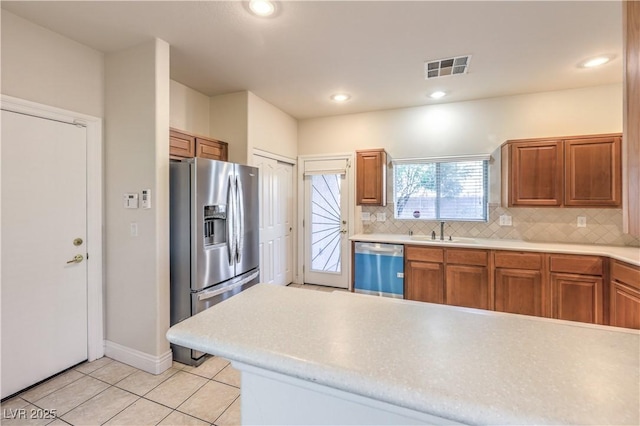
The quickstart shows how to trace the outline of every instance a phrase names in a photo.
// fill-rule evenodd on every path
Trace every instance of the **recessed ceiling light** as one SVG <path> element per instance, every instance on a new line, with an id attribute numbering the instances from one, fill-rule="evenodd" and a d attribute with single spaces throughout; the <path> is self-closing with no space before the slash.
<path id="1" fill-rule="evenodd" d="M 436 91 L 432 93 L 428 96 L 431 97 L 433 99 L 439 99 L 445 96 L 447 94 L 443 91 Z"/>
<path id="2" fill-rule="evenodd" d="M 330 99 L 335 102 L 342 103 L 340 102 L 345 102 L 350 99 L 351 96 L 345 93 L 338 93 L 331 96 Z"/>
<path id="3" fill-rule="evenodd" d="M 255 15 L 263 17 L 271 16 L 275 11 L 275 5 L 272 1 L 264 0 L 251 0 L 249 3 L 249 8 Z"/>
<path id="4" fill-rule="evenodd" d="M 581 67 L 586 68 L 591 68 L 599 66 L 607 63 L 610 62 L 613 57 L 608 55 L 603 55 L 596 57 L 586 60 L 580 64 Z"/>

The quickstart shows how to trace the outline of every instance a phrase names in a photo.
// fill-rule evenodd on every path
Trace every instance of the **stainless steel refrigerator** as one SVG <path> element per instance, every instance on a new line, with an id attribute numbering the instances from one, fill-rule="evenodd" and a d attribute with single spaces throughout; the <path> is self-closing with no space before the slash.
<path id="1" fill-rule="evenodd" d="M 170 163 L 170 277 L 171 285 L 170 320 L 173 325 L 230 297 L 258 282 L 259 278 L 259 251 L 258 168 L 199 158 L 193 158 Z M 204 353 L 172 344 L 173 357 L 177 361 L 191 365 L 199 365 L 204 359 Z"/>

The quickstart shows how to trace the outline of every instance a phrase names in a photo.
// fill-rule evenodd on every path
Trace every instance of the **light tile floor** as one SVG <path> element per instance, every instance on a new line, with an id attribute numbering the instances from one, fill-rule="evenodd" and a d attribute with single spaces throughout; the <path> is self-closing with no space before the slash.
<path id="1" fill-rule="evenodd" d="M 80 365 L 61 374 L 6 401 L 1 404 L 0 424 L 8 426 L 19 425 L 129 425 L 143 426 L 152 425 L 210 425 L 223 426 L 240 424 L 240 374 L 225 359 L 213 356 L 208 358 L 201 366 L 194 367 L 174 362 L 172 368 L 159 375 L 153 375 L 106 357 Z M 290 284 L 295 287 L 319 291 L 333 291 L 338 289 L 306 284 L 302 285 Z"/>

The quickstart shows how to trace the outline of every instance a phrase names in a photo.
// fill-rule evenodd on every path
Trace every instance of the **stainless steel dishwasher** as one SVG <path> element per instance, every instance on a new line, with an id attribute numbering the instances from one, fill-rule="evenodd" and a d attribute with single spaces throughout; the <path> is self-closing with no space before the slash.
<path id="1" fill-rule="evenodd" d="M 404 298 L 404 246 L 400 245 L 365 242 L 356 242 L 355 247 L 355 269 L 354 292 L 363 293 L 389 297 L 400 298 Z"/>

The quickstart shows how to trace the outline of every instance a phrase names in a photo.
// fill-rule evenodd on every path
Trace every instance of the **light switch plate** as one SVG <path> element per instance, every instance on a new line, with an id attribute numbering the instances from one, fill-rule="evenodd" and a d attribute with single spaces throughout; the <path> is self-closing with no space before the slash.
<path id="1" fill-rule="evenodd" d="M 370 221 L 371 217 L 370 213 L 368 212 L 362 212 L 361 215 L 361 220 L 364 221 Z"/>
<path id="2" fill-rule="evenodd" d="M 384 212 L 379 212 L 375 215 L 377 216 L 377 221 L 381 222 L 385 222 L 386 220 L 386 213 Z"/>

